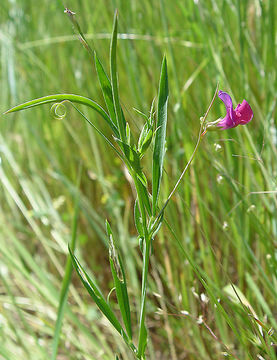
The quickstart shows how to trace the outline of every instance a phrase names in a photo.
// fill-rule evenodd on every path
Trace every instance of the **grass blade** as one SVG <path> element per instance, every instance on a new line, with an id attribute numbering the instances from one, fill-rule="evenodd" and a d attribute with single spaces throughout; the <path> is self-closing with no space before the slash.
<path id="1" fill-rule="evenodd" d="M 158 98 L 157 121 L 157 129 L 155 135 L 154 148 L 153 155 L 152 176 L 153 206 L 152 211 L 154 216 L 156 213 L 159 193 L 162 175 L 164 158 L 165 148 L 165 142 L 167 119 L 167 114 L 168 92 L 168 85 L 167 68 L 166 57 L 164 57 L 162 64 L 160 79 L 159 88 Z"/>
<path id="2" fill-rule="evenodd" d="M 12 108 L 5 112 L 5 114 L 23 110 L 34 107 L 40 105 L 54 102 L 69 101 L 80 104 L 85 105 L 93 109 L 100 114 L 110 127 L 115 134 L 119 134 L 117 129 L 108 115 L 102 107 L 98 104 L 92 100 L 86 97 L 78 95 L 72 94 L 56 94 L 54 95 L 50 95 L 32 100 L 16 106 Z"/>
<path id="3" fill-rule="evenodd" d="M 117 126 L 119 130 L 120 135 L 120 139 L 125 143 L 127 142 L 126 139 L 126 124 L 122 111 L 119 100 L 118 87 L 117 68 L 116 57 L 117 35 L 117 11 L 114 16 L 114 22 L 112 35 L 110 49 L 110 62 L 111 80 L 113 100 L 116 117 L 117 122 Z"/>
<path id="4" fill-rule="evenodd" d="M 79 276 L 83 284 L 94 301 L 98 307 L 114 327 L 122 336 L 126 338 L 127 336 L 120 323 L 102 294 L 98 287 L 85 271 L 78 260 L 72 252 L 73 251 L 69 248 L 71 258 L 73 265 Z"/>

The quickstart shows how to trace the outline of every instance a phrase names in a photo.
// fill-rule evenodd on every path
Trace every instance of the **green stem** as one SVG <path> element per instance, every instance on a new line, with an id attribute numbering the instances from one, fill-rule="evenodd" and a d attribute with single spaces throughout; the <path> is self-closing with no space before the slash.
<path id="1" fill-rule="evenodd" d="M 142 279 L 141 300 L 141 304 L 139 326 L 139 337 L 138 350 L 136 355 L 138 359 L 145 359 L 144 354 L 145 348 L 145 344 L 147 337 L 146 329 L 145 324 L 145 313 L 146 299 L 147 279 L 149 264 L 150 253 L 151 245 L 151 240 L 149 237 L 149 233 L 147 227 L 147 217 L 145 208 L 140 188 L 141 188 L 136 176 L 136 174 L 132 174 L 136 189 L 137 193 L 138 199 L 142 220 L 144 236 L 143 261 Z"/>
<path id="2" fill-rule="evenodd" d="M 145 359 L 144 355 L 145 345 L 147 334 L 144 333 L 148 330 L 146 330 L 145 323 L 146 299 L 147 277 L 148 273 L 149 263 L 151 244 L 151 239 L 146 237 L 144 242 L 143 263 L 142 283 L 141 302 L 140 320 L 139 329 L 139 334 L 138 353 L 137 355 L 138 359 Z"/>
<path id="3" fill-rule="evenodd" d="M 147 217 L 142 195 L 141 192 L 141 187 L 137 178 L 136 174 L 130 171 L 132 178 L 133 178 L 137 193 L 139 206 L 142 220 L 143 232 L 144 236 L 143 257 L 142 284 L 141 291 L 141 303 L 139 325 L 139 340 L 137 353 L 136 355 L 138 359 L 144 359 L 144 351 L 145 347 L 144 345 L 146 340 L 145 337 L 147 337 L 145 323 L 145 310 L 146 296 L 147 278 L 149 262 L 150 252 L 150 244 L 149 233 L 147 227 Z"/>
<path id="4" fill-rule="evenodd" d="M 137 178 L 136 174 L 132 172 L 130 172 L 134 181 L 135 186 L 138 198 L 138 201 L 141 215 L 143 228 L 144 236 L 147 236 L 148 233 L 147 228 L 147 220 L 146 211 L 143 200 L 143 197 L 141 193 L 141 186 L 138 179 Z"/>
<path id="5" fill-rule="evenodd" d="M 152 226 L 152 229 L 154 229 L 156 223 L 158 222 L 162 215 L 172 196 L 173 196 L 177 189 L 180 183 L 191 164 L 193 160 L 201 142 L 207 130 L 206 124 L 206 120 L 210 110 L 215 100 L 216 96 L 218 92 L 218 83 L 214 94 L 214 95 L 210 104 L 202 120 L 196 145 L 192 154 L 188 162 L 182 172 L 174 187 L 171 192 L 159 213 L 156 218 Z"/>
<path id="6" fill-rule="evenodd" d="M 181 181 L 191 164 L 199 147 L 200 144 L 203 137 L 202 135 L 203 125 L 201 125 L 199 133 L 197 142 L 193 152 L 188 162 L 182 172 L 174 187 L 171 192 L 162 208 L 159 213 L 157 217 L 157 219 L 159 219 L 169 202 L 172 196 L 173 196 L 177 189 Z"/>

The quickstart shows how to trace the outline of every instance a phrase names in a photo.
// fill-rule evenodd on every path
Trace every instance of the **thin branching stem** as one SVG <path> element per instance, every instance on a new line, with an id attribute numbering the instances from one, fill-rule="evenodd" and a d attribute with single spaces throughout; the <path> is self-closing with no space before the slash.
<path id="1" fill-rule="evenodd" d="M 172 190 L 163 206 L 157 216 L 152 226 L 153 229 L 154 227 L 157 222 L 161 217 L 163 215 L 164 211 L 168 204 L 170 200 L 176 191 L 179 185 L 190 166 L 193 160 L 203 138 L 205 134 L 205 130 L 204 132 L 206 120 L 210 110 L 214 102 L 218 92 L 219 85 L 218 83 L 214 94 L 214 95 L 210 104 L 202 120 L 201 121 L 197 142 L 193 152 L 188 162 L 182 172 L 180 176 Z"/>

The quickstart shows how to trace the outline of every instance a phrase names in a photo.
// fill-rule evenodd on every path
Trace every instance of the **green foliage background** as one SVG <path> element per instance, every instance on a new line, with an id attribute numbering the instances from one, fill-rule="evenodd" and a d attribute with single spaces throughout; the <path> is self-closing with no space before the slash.
<path id="1" fill-rule="evenodd" d="M 277 174 L 276 93 L 276 1 L 193 0 L 83 1 L 69 1 L 64 5 L 74 11 L 87 38 L 107 69 L 110 36 L 114 10 L 119 10 L 118 64 L 120 98 L 128 123 L 137 136 L 144 122 L 132 107 L 147 113 L 157 92 L 162 54 L 167 53 L 170 91 L 165 170 L 161 196 L 165 200 L 193 151 L 199 127 L 199 119 L 207 109 L 218 80 L 221 89 L 230 92 L 236 105 L 245 98 L 254 110 L 254 119 L 248 126 L 207 135 L 191 168 L 166 212 L 166 219 L 170 227 L 164 227 L 154 243 L 154 255 L 151 260 L 149 300 L 147 310 L 147 322 L 150 332 L 149 359 L 222 359 L 223 353 L 228 352 L 231 358 L 254 359 L 259 355 L 267 359 L 274 359 L 275 334 L 268 333 L 271 327 L 276 329 L 277 259 L 276 178 Z M 112 278 L 109 268 L 105 219 L 108 218 L 116 234 L 130 287 L 133 322 L 138 319 L 141 258 L 132 217 L 134 198 L 128 174 L 99 136 L 92 131 L 74 109 L 68 109 L 66 118 L 60 121 L 52 119 L 48 105 L 24 112 L 0 117 L 0 182 L 0 359 L 48 359 L 51 352 L 52 340 L 74 209 L 78 168 L 82 165 L 77 254 L 92 272 L 107 296 L 112 286 Z M 16 104 L 48 94 L 65 92 L 81 94 L 104 104 L 91 59 L 76 37 L 59 1 L 4 0 L 0 9 L 1 83 L 1 113 Z M 122 343 L 96 309 L 76 276 L 69 292 L 69 306 L 65 315 L 58 359 L 113 359 L 115 350 L 125 359 L 129 358 Z M 209 289 L 220 301 L 227 315 L 206 301 L 207 293 L 187 258 L 194 261 Z M 209 116 L 212 121 L 225 115 L 225 107 L 217 99 Z M 109 130 L 93 112 L 81 109 L 109 137 Z M 146 172 L 151 177 L 150 164 L 147 158 L 143 161 Z M 231 281 L 237 286 L 240 303 L 230 285 Z M 265 328 L 263 338 L 257 323 L 255 316 Z"/>

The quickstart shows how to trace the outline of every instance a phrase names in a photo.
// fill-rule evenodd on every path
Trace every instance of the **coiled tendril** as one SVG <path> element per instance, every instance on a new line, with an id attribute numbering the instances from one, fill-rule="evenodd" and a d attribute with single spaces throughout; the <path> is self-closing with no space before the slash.
<path id="1" fill-rule="evenodd" d="M 53 118 L 57 120 L 61 120 L 65 118 L 67 113 L 67 110 L 65 105 L 63 104 L 69 101 L 68 100 L 64 100 L 64 101 L 58 103 L 54 103 L 51 107 L 50 111 Z"/>

